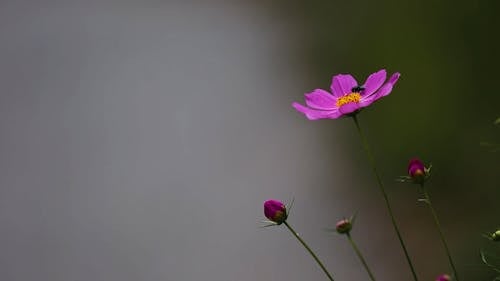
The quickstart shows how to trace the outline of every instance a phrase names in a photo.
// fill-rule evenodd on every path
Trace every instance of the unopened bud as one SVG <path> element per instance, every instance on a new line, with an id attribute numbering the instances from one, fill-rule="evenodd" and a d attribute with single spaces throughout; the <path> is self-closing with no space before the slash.
<path id="1" fill-rule="evenodd" d="M 496 241 L 500 241 L 500 229 L 498 230 L 497 230 L 491 234 L 491 240 Z"/>
<path id="2" fill-rule="evenodd" d="M 413 181 L 414 182 L 422 185 L 429 175 L 428 176 L 428 171 L 421 160 L 417 158 L 414 158 L 410 160 L 408 167 L 408 172 L 409 176 Z"/>
<path id="3" fill-rule="evenodd" d="M 286 207 L 282 202 L 275 200 L 270 200 L 264 201 L 264 213 L 267 218 L 271 221 L 274 222 L 279 225 L 286 221 L 287 217 L 287 212 Z"/>
<path id="4" fill-rule="evenodd" d="M 341 234 L 348 234 L 352 228 L 352 222 L 348 219 L 344 219 L 339 221 L 338 221 L 336 225 L 336 231 Z"/>
<path id="5" fill-rule="evenodd" d="M 436 281 L 450 281 L 452 280 L 450 276 L 446 274 L 443 274 L 439 276 L 436 279 Z"/>

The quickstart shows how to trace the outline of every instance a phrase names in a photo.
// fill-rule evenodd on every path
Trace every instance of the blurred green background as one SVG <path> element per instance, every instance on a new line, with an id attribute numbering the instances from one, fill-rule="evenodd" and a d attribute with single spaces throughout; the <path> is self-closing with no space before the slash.
<path id="1" fill-rule="evenodd" d="M 434 262 L 433 250 L 441 258 L 441 247 L 421 252 L 431 245 L 441 246 L 433 238 L 437 238 L 428 210 L 416 202 L 416 187 L 392 183 L 392 179 L 405 173 L 407 161 L 416 156 L 433 165 L 431 180 L 428 187 L 460 265 L 463 279 L 474 280 L 490 280 L 495 275 L 478 265 L 479 248 L 492 246 L 480 235 L 493 230 L 500 225 L 498 204 L 500 196 L 500 187 L 498 183 L 500 160 L 489 148 L 480 146 L 479 141 L 500 142 L 500 128 L 492 124 L 500 114 L 498 87 L 500 56 L 499 22 L 500 1 L 433 1 L 316 1 L 281 5 L 279 9 L 285 9 L 297 23 L 298 31 L 303 37 L 302 51 L 312 77 L 310 89 L 318 87 L 329 89 L 331 76 L 337 73 L 352 73 L 360 83 L 371 73 L 385 67 L 390 74 L 397 71 L 403 74 L 392 94 L 360 113 L 360 121 L 367 134 L 393 201 L 410 240 L 410 248 L 422 254 L 417 259 L 417 268 Z M 333 131 L 342 131 L 353 152 L 353 157 L 363 174 L 368 173 L 368 167 L 351 120 L 346 119 L 339 121 L 321 121 L 326 135 Z"/>

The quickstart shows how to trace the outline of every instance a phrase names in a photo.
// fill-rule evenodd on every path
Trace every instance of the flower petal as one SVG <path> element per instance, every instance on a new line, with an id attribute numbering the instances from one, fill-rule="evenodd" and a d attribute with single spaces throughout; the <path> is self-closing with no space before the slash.
<path id="1" fill-rule="evenodd" d="M 376 99 L 378 99 L 387 95 L 392 91 L 393 86 L 398 80 L 400 76 L 400 73 L 394 73 L 386 84 L 383 85 L 376 93 Z"/>
<path id="2" fill-rule="evenodd" d="M 380 91 L 377 91 L 375 99 L 378 99 L 383 97 L 391 93 L 393 87 L 392 84 L 388 83 L 386 83 L 386 84 L 382 86 L 379 90 Z"/>
<path id="3" fill-rule="evenodd" d="M 364 96 L 369 96 L 372 94 L 381 87 L 385 80 L 387 75 L 385 69 L 382 69 L 377 72 L 371 74 L 367 79 L 364 85 L 365 89 L 362 94 Z"/>
<path id="4" fill-rule="evenodd" d="M 369 96 L 363 96 L 359 102 L 360 109 L 366 107 L 370 105 L 381 97 L 379 97 L 375 94 L 373 94 Z"/>
<path id="5" fill-rule="evenodd" d="M 326 110 L 332 110 L 336 109 L 336 101 L 335 97 L 328 92 L 322 89 L 316 89 L 311 92 L 305 94 L 305 98 L 306 102 L 307 105 L 312 108 Z"/>
<path id="6" fill-rule="evenodd" d="M 296 110 L 306 115 L 306 116 L 309 120 L 328 119 L 335 119 L 341 116 L 342 115 L 337 109 L 331 110 L 317 110 L 306 107 L 301 104 L 294 102 L 292 105 Z"/>
<path id="7" fill-rule="evenodd" d="M 344 105 L 339 108 L 339 112 L 343 113 L 341 114 L 344 115 L 349 114 L 359 109 L 360 109 L 360 107 L 358 103 L 355 102 L 351 102 Z"/>
<path id="8" fill-rule="evenodd" d="M 400 76 L 400 74 L 401 73 L 397 72 L 393 74 L 389 80 L 389 84 L 390 83 L 393 85 L 397 82 Z"/>
<path id="9" fill-rule="evenodd" d="M 339 97 L 352 92 L 352 88 L 358 86 L 357 82 L 351 75 L 347 74 L 338 74 L 333 77 L 331 86 L 331 90 L 334 96 Z"/>

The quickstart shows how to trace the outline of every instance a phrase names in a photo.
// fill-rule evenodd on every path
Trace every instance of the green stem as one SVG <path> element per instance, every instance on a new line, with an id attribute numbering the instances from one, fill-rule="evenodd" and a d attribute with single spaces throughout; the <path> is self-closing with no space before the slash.
<path id="1" fill-rule="evenodd" d="M 432 204 L 429 196 L 423 184 L 421 184 L 420 187 L 422 192 L 424 196 L 425 201 L 429 207 L 431 211 L 434 221 L 438 230 L 439 234 L 447 255 L 448 259 L 453 271 L 454 275 L 456 281 L 459 281 L 457 271 L 452 258 L 451 255 L 447 242 L 442 230 L 441 225 L 438 219 L 437 214 Z"/>
<path id="2" fill-rule="evenodd" d="M 389 214 L 394 228 L 400 243 L 405 255 L 407 261 L 411 270 L 414 280 L 418 281 L 418 278 L 410 257 L 405 245 L 398 227 L 386 192 L 380 176 L 377 170 L 374 158 L 371 151 L 366 138 L 363 133 L 360 126 L 356 115 L 352 115 L 353 119 L 361 139 L 366 153 L 379 186 L 380 191 L 382 194 Z"/>
<path id="3" fill-rule="evenodd" d="M 329 280 L 334 281 L 333 277 L 331 275 L 319 259 L 311 249 L 305 242 L 291 226 L 285 221 L 283 223 L 298 240 L 311 255 L 321 268 L 323 271 L 327 276 Z"/>
<path id="4" fill-rule="evenodd" d="M 500 273 L 500 269 L 493 265 L 488 262 L 484 253 L 484 252 L 481 251 L 480 254 L 482 260 L 484 264 L 490 268 L 491 269 L 498 273 Z"/>
<path id="5" fill-rule="evenodd" d="M 349 233 L 346 233 L 347 237 L 354 250 L 358 256 L 366 270 L 369 275 L 371 280 L 376 281 L 376 280 L 368 265 L 361 252 L 357 246 Z"/>

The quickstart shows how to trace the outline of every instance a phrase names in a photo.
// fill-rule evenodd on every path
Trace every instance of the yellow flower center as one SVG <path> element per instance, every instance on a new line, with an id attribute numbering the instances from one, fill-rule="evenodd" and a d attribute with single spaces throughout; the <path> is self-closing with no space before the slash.
<path id="1" fill-rule="evenodd" d="M 360 93 L 354 92 L 352 93 L 350 93 L 338 98 L 336 102 L 336 106 L 339 107 L 340 107 L 348 103 L 354 102 L 357 103 L 360 101 L 361 97 Z"/>

